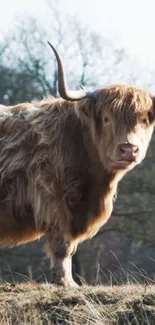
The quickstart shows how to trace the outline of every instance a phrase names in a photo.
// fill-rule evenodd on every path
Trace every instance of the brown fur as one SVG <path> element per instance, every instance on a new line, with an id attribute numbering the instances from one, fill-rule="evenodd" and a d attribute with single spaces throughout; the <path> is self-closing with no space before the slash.
<path id="1" fill-rule="evenodd" d="M 53 268 L 54 282 L 66 285 L 73 285 L 71 273 L 70 257 L 75 252 L 78 242 L 94 236 L 101 226 L 107 221 L 111 214 L 113 206 L 113 198 L 117 190 L 117 185 L 119 181 L 127 171 L 135 167 L 145 156 L 153 130 L 154 116 L 153 104 L 150 95 L 146 91 L 126 86 L 114 86 L 98 90 L 96 99 L 84 99 L 79 102 L 72 103 L 59 99 L 49 98 L 40 102 L 28 103 L 8 107 L 0 106 L 0 241 L 2 245 L 12 246 L 34 240 L 45 234 L 47 235 L 49 252 L 53 257 L 54 266 Z M 128 166 L 121 168 L 114 167 L 114 163 L 117 159 L 117 145 L 126 141 L 138 145 L 140 149 L 139 162 L 133 162 Z"/>

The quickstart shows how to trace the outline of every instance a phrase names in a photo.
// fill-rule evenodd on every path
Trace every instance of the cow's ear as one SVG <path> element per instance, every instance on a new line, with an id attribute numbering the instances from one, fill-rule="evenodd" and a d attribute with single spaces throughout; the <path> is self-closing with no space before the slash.
<path id="1" fill-rule="evenodd" d="M 84 99 L 78 102 L 77 103 L 76 110 L 78 117 L 82 120 L 86 122 L 89 122 L 93 115 L 94 117 L 94 113 L 96 109 L 96 99 L 88 98 L 90 99 Z"/>

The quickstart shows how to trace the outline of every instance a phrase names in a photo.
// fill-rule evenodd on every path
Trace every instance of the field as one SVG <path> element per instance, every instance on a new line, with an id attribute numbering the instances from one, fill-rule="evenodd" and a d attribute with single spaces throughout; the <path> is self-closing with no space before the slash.
<path id="1" fill-rule="evenodd" d="M 155 324 L 155 287 L 151 285 L 144 286 L 131 284 L 122 286 L 98 286 L 94 287 L 90 286 L 84 286 L 79 289 L 69 290 L 58 287 L 48 284 L 38 284 L 34 283 L 18 284 L 12 284 L 4 283 L 0 285 L 0 325 L 23 325 L 27 324 L 40 325 L 66 324 L 79 325 L 83 324 L 90 325 L 109 325 L 118 324 L 125 325 L 132 324 L 134 325 Z"/>

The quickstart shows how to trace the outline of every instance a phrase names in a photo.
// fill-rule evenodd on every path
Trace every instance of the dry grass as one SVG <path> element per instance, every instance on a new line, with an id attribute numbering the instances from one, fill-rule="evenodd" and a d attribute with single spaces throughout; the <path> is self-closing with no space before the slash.
<path id="1" fill-rule="evenodd" d="M 64 324 L 81 325 L 85 324 L 90 325 L 107 325 L 120 324 L 124 325 L 133 324 L 138 325 L 151 324 L 155 325 L 155 286 L 151 285 L 144 286 L 140 285 L 131 285 L 106 287 L 102 286 L 93 287 L 85 286 L 82 288 L 74 290 L 66 290 L 47 284 L 39 285 L 35 283 L 19 284 L 9 284 L 5 283 L 0 285 L 0 325 L 18 325 L 31 324 L 35 325 Z"/>

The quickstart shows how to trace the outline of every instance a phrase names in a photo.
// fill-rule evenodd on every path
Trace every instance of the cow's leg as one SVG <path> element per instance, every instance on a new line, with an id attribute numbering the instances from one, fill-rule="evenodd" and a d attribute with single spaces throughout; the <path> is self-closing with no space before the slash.
<path id="1" fill-rule="evenodd" d="M 52 282 L 56 284 L 65 286 L 74 287 L 78 287 L 78 285 L 74 281 L 72 277 L 72 255 L 76 252 L 77 244 L 69 241 L 59 234 L 57 235 L 59 236 L 52 236 L 52 234 L 48 236 L 48 245 L 50 252 L 52 256 L 53 267 L 52 268 Z"/>

